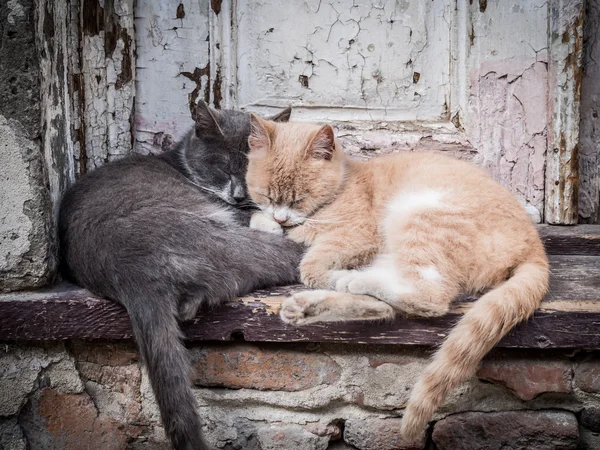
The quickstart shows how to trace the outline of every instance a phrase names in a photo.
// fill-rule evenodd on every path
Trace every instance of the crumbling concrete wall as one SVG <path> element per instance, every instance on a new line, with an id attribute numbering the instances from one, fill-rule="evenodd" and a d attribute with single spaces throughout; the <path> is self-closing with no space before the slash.
<path id="1" fill-rule="evenodd" d="M 424 449 L 450 450 L 483 448 L 600 449 L 600 355 L 588 353 L 533 352 L 505 351 L 493 353 L 474 376 L 452 394 L 435 418 L 425 440 L 415 443 L 403 442 L 399 435 L 401 416 L 411 388 L 425 364 L 428 351 L 397 346 L 324 345 L 308 344 L 259 345 L 240 343 L 193 346 L 191 350 L 194 367 L 192 378 L 208 441 L 216 449 L 277 450 L 359 449 L 364 450 Z M 88 449 L 168 449 L 146 373 L 132 343 L 100 343 L 69 342 L 45 344 L 0 344 L 0 448 Z"/>
<path id="2" fill-rule="evenodd" d="M 0 291 L 14 290 L 43 285 L 50 279 L 54 264 L 51 247 L 50 228 L 51 209 L 46 175 L 40 145 L 40 90 L 39 69 L 34 34 L 34 0 L 13 0 L 0 4 L 0 248 Z"/>

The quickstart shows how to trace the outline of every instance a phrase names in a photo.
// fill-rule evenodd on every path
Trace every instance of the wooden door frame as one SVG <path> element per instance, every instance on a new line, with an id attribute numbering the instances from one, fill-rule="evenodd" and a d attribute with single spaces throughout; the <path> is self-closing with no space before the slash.
<path id="1" fill-rule="evenodd" d="M 545 221 L 550 224 L 576 224 L 578 220 L 579 160 L 579 132 L 581 91 L 583 72 L 582 58 L 583 54 L 583 32 L 584 6 L 582 0 L 549 0 L 548 5 L 549 11 L 548 40 L 549 56 L 548 64 L 549 80 L 549 105 L 547 147 L 545 207 Z"/>

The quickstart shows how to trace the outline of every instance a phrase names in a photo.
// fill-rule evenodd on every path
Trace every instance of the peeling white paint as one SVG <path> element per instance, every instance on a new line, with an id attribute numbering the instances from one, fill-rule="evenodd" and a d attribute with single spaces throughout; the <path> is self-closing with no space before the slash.
<path id="1" fill-rule="evenodd" d="M 36 5 L 36 43 L 40 57 L 39 62 L 40 67 L 41 99 L 42 146 L 44 152 L 45 164 L 53 210 L 52 218 L 56 219 L 58 212 L 58 205 L 64 191 L 75 180 L 74 162 L 73 137 L 71 133 L 71 101 L 69 85 L 69 73 L 70 67 L 69 60 L 71 39 L 71 22 L 64 17 L 70 18 L 71 10 L 71 5 L 65 2 L 52 2 L 51 6 L 39 1 Z M 48 38 L 43 31 L 47 22 L 53 22 L 53 35 Z"/>
<path id="2" fill-rule="evenodd" d="M 331 2 L 310 1 L 302 2 L 238 2 L 235 16 L 237 53 L 237 98 L 239 106 L 249 108 L 294 106 L 296 117 L 308 120 L 327 120 L 333 117 L 337 120 L 438 120 L 446 118 L 450 77 L 450 16 L 455 7 L 452 1 L 423 2 L 352 2 L 338 0 Z"/>
<path id="3" fill-rule="evenodd" d="M 487 2 L 487 7 L 483 13 L 476 1 L 470 6 L 469 55 L 467 62 L 469 69 L 469 86 L 466 109 L 461 110 L 461 121 L 472 145 L 478 151 L 474 161 L 487 169 L 492 176 L 514 193 L 527 209 L 534 220 L 540 221 L 544 212 L 545 174 L 548 96 L 547 49 L 547 26 L 548 14 L 546 2 L 540 0 L 533 2 L 523 2 L 518 5 L 507 2 Z"/>
<path id="4" fill-rule="evenodd" d="M 91 170 L 100 166 L 108 160 L 107 139 L 108 124 L 107 111 L 107 91 L 106 60 L 104 52 L 104 32 L 100 32 L 97 36 L 83 36 L 82 43 L 82 72 L 84 76 L 84 87 L 85 147 L 87 162 L 86 170 Z"/>
<path id="5" fill-rule="evenodd" d="M 81 25 L 83 30 L 81 60 L 84 93 L 85 153 L 87 171 L 95 168 L 106 162 L 128 154 L 132 151 L 131 116 L 133 110 L 135 94 L 134 78 L 135 44 L 133 0 L 113 0 L 114 11 L 108 10 L 108 5 L 104 3 L 104 25 L 97 33 L 88 33 L 86 24 Z M 113 39 L 117 40 L 116 45 L 111 54 L 106 54 L 107 47 Z M 119 80 L 119 75 L 125 72 L 132 75 L 123 80 Z M 117 34 L 114 38 L 106 35 L 110 32 Z M 131 66 L 126 69 L 126 64 Z"/>
<path id="6" fill-rule="evenodd" d="M 443 151 L 479 164 L 516 195 L 537 222 L 543 219 L 547 192 L 546 177 L 549 97 L 548 46 L 549 3 L 543 0 L 527 2 L 472 2 L 467 0 L 426 2 L 371 2 L 306 0 L 302 2 L 248 1 L 222 2 L 216 12 L 209 1 L 185 5 L 185 18 L 175 19 L 179 2 L 154 0 L 136 5 L 138 64 L 136 139 L 139 152 L 159 152 L 181 136 L 191 124 L 188 106 L 189 99 L 206 98 L 222 107 L 243 108 L 267 115 L 284 106 L 293 105 L 293 120 L 329 121 L 337 126 L 341 140 L 349 153 L 365 157 L 380 153 L 421 150 Z"/>
<path id="7" fill-rule="evenodd" d="M 208 1 L 190 2 L 152 0 L 136 2 L 135 17 L 137 57 L 136 104 L 135 131 L 136 151 L 142 153 L 157 153 L 174 141 L 178 140 L 192 125 L 188 97 L 196 88 L 198 97 L 204 100 L 204 94 L 207 89 L 208 76 L 199 76 L 199 70 L 207 68 L 209 60 L 209 36 Z M 184 18 L 176 18 L 179 4 L 183 5 Z M 200 85 L 182 73 L 186 74 L 190 77 L 199 79 Z"/>
<path id="8" fill-rule="evenodd" d="M 364 159 L 379 155 L 407 151 L 435 151 L 445 153 L 461 159 L 471 160 L 476 154 L 464 133 L 457 130 L 452 123 L 446 122 L 429 123 L 401 122 L 342 122 L 336 124 L 336 135 L 342 144 L 345 151 L 354 156 Z"/>
<path id="9" fill-rule="evenodd" d="M 133 113 L 135 96 L 135 41 L 133 0 L 122 0 L 114 2 L 115 15 L 121 28 L 121 32 L 112 55 L 107 55 L 106 64 L 107 92 L 107 151 L 109 160 L 127 155 L 132 151 L 133 139 L 131 127 L 132 123 L 131 117 Z M 123 80 L 123 73 L 131 73 L 131 79 Z"/>

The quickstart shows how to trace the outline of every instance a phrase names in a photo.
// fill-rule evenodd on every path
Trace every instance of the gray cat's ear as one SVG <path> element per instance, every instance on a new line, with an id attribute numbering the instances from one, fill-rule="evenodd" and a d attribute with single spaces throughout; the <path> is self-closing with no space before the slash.
<path id="1" fill-rule="evenodd" d="M 203 100 L 199 100 L 197 104 L 192 109 L 192 117 L 195 122 L 196 135 L 199 137 L 209 135 L 223 135 L 222 131 L 219 124 L 220 113 L 206 104 Z"/>
<path id="2" fill-rule="evenodd" d="M 266 153 L 269 149 L 271 145 L 271 135 L 274 130 L 274 123 L 265 120 L 252 113 L 250 117 L 251 121 L 251 131 L 248 139 L 248 143 L 250 148 L 250 156 L 252 156 Z"/>
<path id="3" fill-rule="evenodd" d="M 276 122 L 289 122 L 292 111 L 292 108 L 290 107 L 285 108 L 285 109 L 269 118 L 267 119 Z"/>
<path id="4" fill-rule="evenodd" d="M 333 128 L 329 125 L 324 125 L 315 135 L 312 140 L 307 149 L 307 155 L 315 159 L 324 160 L 328 161 L 332 159 L 335 148 L 335 137 Z"/>

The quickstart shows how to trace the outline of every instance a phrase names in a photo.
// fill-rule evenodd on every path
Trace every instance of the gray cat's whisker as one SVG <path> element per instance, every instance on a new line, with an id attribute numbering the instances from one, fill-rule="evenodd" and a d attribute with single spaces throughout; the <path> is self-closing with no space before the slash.
<path id="1" fill-rule="evenodd" d="M 221 197 L 220 193 L 214 190 L 207 188 L 196 183 L 192 182 L 193 185 L 202 190 L 206 192 L 208 192 L 218 196 Z"/>

